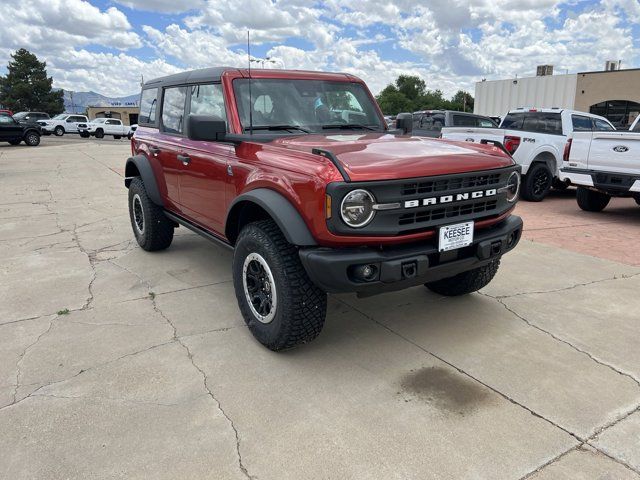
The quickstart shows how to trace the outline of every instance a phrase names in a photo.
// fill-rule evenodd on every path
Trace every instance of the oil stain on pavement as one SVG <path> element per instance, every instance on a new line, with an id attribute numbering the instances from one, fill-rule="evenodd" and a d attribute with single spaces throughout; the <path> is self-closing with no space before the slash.
<path id="1" fill-rule="evenodd" d="M 445 412 L 463 415 L 475 410 L 480 406 L 490 401 L 490 391 L 481 385 L 449 369 L 438 367 L 430 367 L 412 370 L 402 378 L 401 386 L 406 402 L 415 399 L 428 403 Z"/>

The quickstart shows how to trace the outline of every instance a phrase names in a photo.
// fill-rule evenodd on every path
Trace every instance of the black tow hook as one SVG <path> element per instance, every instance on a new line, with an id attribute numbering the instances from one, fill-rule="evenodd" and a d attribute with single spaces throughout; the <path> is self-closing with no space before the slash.
<path id="1" fill-rule="evenodd" d="M 401 265 L 402 272 L 403 278 L 407 279 L 415 277 L 417 273 L 417 263 L 416 261 L 412 261 L 410 262 L 406 262 Z"/>

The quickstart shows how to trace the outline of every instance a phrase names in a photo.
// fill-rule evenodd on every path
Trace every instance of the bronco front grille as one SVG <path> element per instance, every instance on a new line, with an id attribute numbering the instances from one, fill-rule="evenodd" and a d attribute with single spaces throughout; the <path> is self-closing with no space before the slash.
<path id="1" fill-rule="evenodd" d="M 475 203 L 463 205 L 452 205 L 447 207 L 435 208 L 429 210 L 409 213 L 400 215 L 398 221 L 398 225 L 403 226 L 419 223 L 452 218 L 473 214 L 492 212 L 497 209 L 497 200 L 479 201 Z"/>
<path id="2" fill-rule="evenodd" d="M 418 182 L 406 183 L 402 185 L 401 194 L 404 196 L 437 192 L 445 192 L 455 190 L 478 187 L 485 187 L 500 184 L 500 174 L 490 174 L 488 175 L 475 175 L 441 179 Z"/>

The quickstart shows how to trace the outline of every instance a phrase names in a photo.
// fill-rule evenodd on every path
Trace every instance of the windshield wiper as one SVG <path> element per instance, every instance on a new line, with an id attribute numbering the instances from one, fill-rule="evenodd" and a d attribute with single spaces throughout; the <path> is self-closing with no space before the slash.
<path id="1" fill-rule="evenodd" d="M 367 125 L 354 123 L 349 123 L 347 124 L 331 124 L 323 125 L 321 129 L 364 129 L 374 131 L 378 131 L 378 129 L 372 127 Z"/>
<path id="2" fill-rule="evenodd" d="M 250 127 L 244 127 L 244 131 L 257 130 L 267 130 L 271 131 L 288 130 L 297 130 L 301 131 L 305 133 L 310 133 L 310 130 L 304 128 L 297 125 L 261 125 L 255 126 Z"/>

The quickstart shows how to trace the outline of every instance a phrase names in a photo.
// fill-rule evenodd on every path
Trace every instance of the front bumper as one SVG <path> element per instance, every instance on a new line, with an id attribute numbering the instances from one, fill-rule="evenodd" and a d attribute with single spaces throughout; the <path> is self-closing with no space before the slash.
<path id="1" fill-rule="evenodd" d="M 501 223 L 475 233 L 474 243 L 462 249 L 439 253 L 436 240 L 416 244 L 402 245 L 384 249 L 362 248 L 326 249 L 322 248 L 300 249 L 299 254 L 304 267 L 311 280 L 320 288 L 329 293 L 354 292 L 364 295 L 371 295 L 388 291 L 398 290 L 450 277 L 485 265 L 514 248 L 519 242 L 524 224 L 519 216 L 511 215 Z M 359 265 L 375 265 L 378 273 L 373 281 L 356 280 L 353 269 Z"/>

